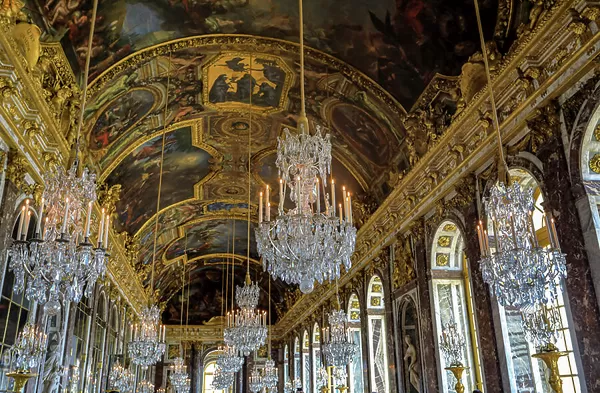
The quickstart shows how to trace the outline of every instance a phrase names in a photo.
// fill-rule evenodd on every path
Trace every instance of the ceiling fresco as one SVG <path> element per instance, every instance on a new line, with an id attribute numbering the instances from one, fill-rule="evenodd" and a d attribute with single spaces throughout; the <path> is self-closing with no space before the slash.
<path id="1" fill-rule="evenodd" d="M 286 127 L 295 131 L 300 102 L 296 47 L 267 40 L 261 45 L 247 39 L 235 39 L 226 45 L 219 41 L 203 40 L 180 41 L 152 52 L 138 54 L 118 64 L 90 86 L 90 103 L 85 115 L 86 127 L 85 139 L 90 161 L 96 164 L 100 179 L 108 186 L 122 185 L 114 219 L 116 228 L 129 234 L 139 246 L 135 267 L 143 284 L 148 287 L 151 281 L 151 265 L 155 261 L 155 287 L 171 312 L 182 295 L 173 296 L 182 286 L 176 270 L 185 262 L 193 274 L 207 266 L 218 268 L 232 251 L 231 242 L 235 222 L 235 256 L 241 264 L 247 259 L 247 212 L 251 212 L 251 259 L 258 260 L 254 238 L 258 193 L 266 184 L 275 187 L 279 179 L 274 166 L 277 138 Z M 363 77 L 331 59 L 308 56 L 306 64 L 307 115 L 311 121 L 327 128 L 332 136 L 333 152 L 332 171 L 339 196 L 344 185 L 360 200 L 370 194 L 382 196 L 382 174 L 390 169 L 399 170 L 407 166 L 403 143 L 406 134 L 399 120 L 403 110 L 383 91 Z M 163 180 L 158 218 L 156 212 L 159 172 L 163 130 L 166 130 Z M 206 321 L 208 314 L 217 315 L 212 304 L 200 306 L 194 321 Z M 219 295 L 204 278 L 194 285 L 206 285 L 212 299 Z M 165 321 L 172 321 L 178 317 L 164 314 Z M 261 52 L 248 52 L 249 48 L 261 47 Z M 273 209 L 280 203 L 275 197 L 272 202 Z M 257 275 L 263 268 L 255 261 Z M 282 291 L 288 286 L 278 281 Z M 195 304 L 204 301 L 192 297 Z"/>
<path id="2" fill-rule="evenodd" d="M 181 306 L 183 300 L 183 316 L 184 324 L 188 319 L 190 325 L 197 325 L 206 323 L 213 317 L 221 315 L 225 305 L 231 310 L 231 277 L 234 277 L 234 284 L 242 287 L 246 273 L 246 267 L 242 261 L 237 262 L 233 268 L 231 262 L 220 259 L 211 262 L 200 264 L 186 268 L 185 274 L 190 285 L 182 289 L 181 284 L 182 270 L 180 266 L 172 271 L 173 282 L 179 282 L 179 288 L 168 292 L 170 296 L 161 318 L 164 324 L 179 324 L 182 316 Z M 272 281 L 271 294 L 271 322 L 275 324 L 283 310 L 285 286 L 279 281 Z M 267 274 L 261 272 L 260 266 L 251 266 L 251 277 L 262 289 L 260 295 L 258 308 L 265 311 L 269 309 L 268 292 L 263 289 L 268 287 Z M 229 278 L 229 283 L 223 283 L 224 272 Z"/>
<path id="3" fill-rule="evenodd" d="M 389 92 L 406 108 L 410 108 L 435 74 L 458 75 L 462 65 L 479 47 L 473 2 L 469 0 L 454 1 L 434 0 L 313 0 L 304 2 L 305 22 L 304 34 L 307 45 L 337 58 L 351 65 L 372 79 Z M 120 60 L 137 51 L 174 39 L 189 36 L 215 34 L 246 34 L 298 42 L 298 6 L 296 0 L 253 0 L 198 1 L 178 0 L 105 0 L 100 2 L 92 46 L 90 81 Z M 28 0 L 29 15 L 43 28 L 45 40 L 60 40 L 75 69 L 81 69 L 86 55 L 92 0 Z M 493 35 L 499 2 L 492 0 L 481 1 L 483 22 L 488 36 Z M 277 97 L 277 84 L 267 78 L 261 100 L 274 102 Z M 220 78 L 214 95 L 215 99 L 232 98 L 233 90 L 221 94 L 225 85 Z"/>

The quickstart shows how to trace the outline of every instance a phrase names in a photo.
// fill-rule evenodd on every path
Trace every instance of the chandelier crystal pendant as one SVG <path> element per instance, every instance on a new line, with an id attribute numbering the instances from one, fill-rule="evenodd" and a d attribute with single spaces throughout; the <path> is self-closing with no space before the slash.
<path id="1" fill-rule="evenodd" d="M 481 223 L 478 227 L 479 242 L 482 258 L 480 262 L 483 279 L 489 286 L 492 293 L 503 306 L 512 306 L 522 309 L 532 308 L 541 301 L 544 302 L 548 299 L 547 294 L 555 293 L 560 287 L 561 281 L 566 275 L 565 255 L 560 250 L 553 218 L 546 215 L 546 221 L 550 239 L 550 248 L 544 248 L 538 244 L 532 218 L 535 207 L 535 203 L 532 194 L 534 190 L 523 190 L 516 181 L 509 185 L 500 182 L 491 189 L 490 196 L 483 201 L 491 233 L 484 229 Z"/>
<path id="2" fill-rule="evenodd" d="M 216 367 L 213 375 L 212 388 L 216 390 L 222 390 L 226 389 L 232 385 L 234 381 L 235 374 L 231 372 L 226 372 L 219 367 Z"/>
<path id="3" fill-rule="evenodd" d="M 278 370 L 273 360 L 269 358 L 265 363 L 262 376 L 264 387 L 271 390 L 277 388 L 278 380 Z"/>
<path id="4" fill-rule="evenodd" d="M 263 267 L 272 275 L 292 284 L 298 284 L 303 293 L 310 293 L 314 288 L 314 281 L 321 282 L 335 279 L 340 276 L 340 265 L 344 265 L 348 270 L 351 266 L 350 257 L 354 251 L 356 238 L 356 229 L 352 223 L 351 196 L 344 190 L 340 203 L 336 207 L 335 184 L 333 179 L 329 182 L 332 158 L 330 138 L 329 134 L 323 135 L 318 125 L 313 135 L 309 131 L 309 125 L 305 110 L 303 22 L 302 0 L 300 0 L 300 70 L 301 110 L 298 122 L 299 134 L 292 134 L 288 128 L 284 129 L 284 138 L 278 138 L 276 163 L 280 177 L 277 216 L 271 220 L 270 187 L 266 187 L 263 200 L 263 193 L 259 198 L 259 224 L 255 231 L 258 251 L 263 260 Z M 291 209 L 284 211 L 287 196 L 289 197 Z M 326 193 L 330 186 L 330 194 Z"/>
<path id="5" fill-rule="evenodd" d="M 257 310 L 260 291 L 258 285 L 252 283 L 249 274 L 247 273 L 244 287 L 236 286 L 236 304 L 240 308 L 227 314 L 226 327 L 224 331 L 224 340 L 227 345 L 235 347 L 238 351 L 246 356 L 264 344 L 267 336 L 266 313 Z"/>
<path id="6" fill-rule="evenodd" d="M 447 367 L 463 367 L 463 355 L 465 348 L 465 339 L 459 330 L 456 323 L 450 322 L 443 327 L 440 337 L 440 347 L 444 355 Z"/>
<path id="7" fill-rule="evenodd" d="M 155 364 L 161 357 L 164 354 L 166 346 L 165 341 L 166 328 L 159 324 L 159 316 L 160 312 L 156 304 L 143 309 L 141 313 L 140 326 L 136 325 L 132 326 L 132 339 L 128 346 L 129 355 L 133 363 L 145 369 L 149 366 Z"/>
<path id="8" fill-rule="evenodd" d="M 74 153 L 75 158 L 69 170 L 65 171 L 61 166 L 47 172 L 43 176 L 44 190 L 37 214 L 37 223 L 32 240 L 26 240 L 32 213 L 31 208 L 27 202 L 23 208 L 17 237 L 9 249 L 11 270 L 15 273 L 15 283 L 14 290 L 18 293 L 23 291 L 27 277 L 26 295 L 29 300 L 45 305 L 45 310 L 48 315 L 56 315 L 60 310 L 62 302 L 79 302 L 84 292 L 89 297 L 98 278 L 104 274 L 106 266 L 109 219 L 106 217 L 106 234 L 100 229 L 98 236 L 98 244 L 96 248 L 90 243 L 90 223 L 92 206 L 96 200 L 96 190 L 95 175 L 79 167 L 79 143 L 87 94 L 87 88 L 92 40 L 95 24 L 95 17 L 91 23 L 89 34 L 88 52 L 84 73 L 84 83 Z M 97 9 L 97 1 L 94 1 L 92 12 L 95 16 Z M 83 213 L 87 209 L 85 229 L 83 225 Z M 104 223 L 102 217 L 100 227 Z"/>
<path id="9" fill-rule="evenodd" d="M 47 336 L 42 328 L 35 323 L 27 322 L 20 333 L 18 334 L 17 339 L 14 345 L 10 350 L 10 370 L 19 373 L 29 373 L 31 369 L 38 367 L 42 361 L 47 347 Z"/>
<path id="10" fill-rule="evenodd" d="M 294 386 L 293 382 L 288 378 L 284 385 L 284 393 L 293 393 L 295 389 Z"/>
<path id="11" fill-rule="evenodd" d="M 357 350 L 357 344 L 354 343 L 351 332 L 349 331 L 346 313 L 342 310 L 335 310 L 328 315 L 329 327 L 323 330 L 323 351 L 326 360 L 329 365 L 339 367 L 348 365 L 355 354 Z"/>
<path id="12" fill-rule="evenodd" d="M 171 368 L 170 380 L 171 384 L 174 388 L 177 393 L 183 393 L 187 391 L 185 390 L 187 383 L 188 375 L 186 366 L 182 357 L 178 357 L 174 359 L 173 365 L 169 368 Z"/>

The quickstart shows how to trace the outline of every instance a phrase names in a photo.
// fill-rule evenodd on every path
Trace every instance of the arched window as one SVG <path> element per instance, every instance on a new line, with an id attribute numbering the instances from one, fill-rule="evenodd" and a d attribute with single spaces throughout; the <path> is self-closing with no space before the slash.
<path id="1" fill-rule="evenodd" d="M 224 393 L 228 390 L 213 390 L 212 385 L 213 379 L 216 367 L 216 361 L 209 361 L 205 366 L 203 372 L 203 380 L 202 389 L 203 393 Z"/>
<path id="2" fill-rule="evenodd" d="M 456 224 L 450 221 L 445 221 L 439 227 L 434 236 L 431 257 L 432 288 L 434 303 L 434 316 L 436 332 L 435 339 L 438 352 L 439 368 L 443 392 L 454 392 L 455 379 L 452 373 L 444 369 L 449 366 L 445 361 L 444 355 L 439 346 L 439 338 L 446 324 L 455 323 L 459 331 L 465 339 L 466 347 L 463 356 L 463 363 L 468 368 L 465 372 L 463 379 L 466 391 L 471 391 L 475 388 L 476 378 L 479 374 L 478 369 L 474 367 L 472 344 L 474 337 L 474 321 L 469 318 L 473 315 L 471 304 L 471 298 L 467 296 L 468 282 L 468 269 L 464 255 L 464 239 Z"/>
<path id="3" fill-rule="evenodd" d="M 284 383 L 290 379 L 289 366 L 290 368 L 289 360 L 290 362 L 289 353 L 289 348 L 287 344 L 284 347 L 284 356 L 283 369 Z"/>
<path id="4" fill-rule="evenodd" d="M 318 323 L 315 323 L 313 328 L 312 341 L 312 353 L 313 357 L 312 361 L 313 371 L 312 373 L 313 377 L 313 388 L 315 393 L 319 391 L 316 383 L 316 379 L 318 375 L 319 370 L 322 365 L 321 357 L 320 336 L 320 329 Z"/>
<path id="5" fill-rule="evenodd" d="M 369 353 L 371 381 L 372 391 L 378 393 L 389 393 L 389 387 L 388 366 L 387 357 L 386 334 L 383 284 L 380 277 L 376 275 L 371 278 L 368 288 L 368 307 Z"/>
<path id="6" fill-rule="evenodd" d="M 363 364 L 362 365 L 363 358 L 362 350 L 361 327 L 360 303 L 357 295 L 354 293 L 349 297 L 348 308 L 349 327 L 354 343 L 358 345 L 354 356 L 351 360 L 348 373 L 350 393 L 364 393 Z"/>
<path id="7" fill-rule="evenodd" d="M 503 307 L 498 304 L 499 315 L 506 362 L 508 369 L 511 392 L 516 393 L 524 391 L 533 391 L 541 393 L 551 393 L 552 389 L 547 382 L 545 367 L 541 362 L 530 357 L 537 351 L 533 345 L 527 341 L 522 326 L 522 320 L 520 311 L 514 307 Z M 557 301 L 556 305 L 560 310 L 561 321 L 560 336 L 557 345 L 560 351 L 568 351 L 568 356 L 562 358 L 559 362 L 559 370 L 563 383 L 563 391 L 576 393 L 581 391 L 570 332 L 568 314 L 564 304 L 563 291 L 556 294 Z M 523 189 L 533 189 L 533 195 L 535 202 L 535 210 L 532 216 L 533 223 L 538 243 L 543 247 L 549 246 L 549 237 L 544 216 L 543 203 L 543 196 L 537 182 L 529 172 L 521 169 L 510 169 L 511 179 L 520 183 Z"/>
<path id="8" fill-rule="evenodd" d="M 0 374 L 0 390 L 6 390 L 9 388 L 8 384 L 12 383 L 12 379 L 4 377 L 4 375 L 9 366 L 8 361 L 9 357 L 4 355 L 12 346 L 16 340 L 17 336 L 27 321 L 30 309 L 30 303 L 25 295 L 25 289 L 20 294 L 14 291 L 14 286 L 15 276 L 9 267 L 10 261 L 5 266 L 4 272 L 0 272 L 0 287 L 2 290 L 0 296 Z M 32 238 L 37 223 L 35 214 L 34 210 L 26 239 Z M 12 239 L 16 238 L 23 214 L 19 213 L 13 226 Z M 9 250 L 2 250 L 6 256 Z M 27 283 L 27 277 L 25 277 L 25 288 Z"/>
<path id="9" fill-rule="evenodd" d="M 302 363 L 300 355 L 300 341 L 298 337 L 296 337 L 294 343 L 294 382 L 301 382 L 301 371 Z"/>
<path id="10" fill-rule="evenodd" d="M 302 345 L 302 360 L 303 366 L 302 370 L 303 378 L 303 390 L 307 393 L 311 391 L 311 373 L 310 350 L 310 343 L 308 331 L 305 330 L 303 334 Z"/>

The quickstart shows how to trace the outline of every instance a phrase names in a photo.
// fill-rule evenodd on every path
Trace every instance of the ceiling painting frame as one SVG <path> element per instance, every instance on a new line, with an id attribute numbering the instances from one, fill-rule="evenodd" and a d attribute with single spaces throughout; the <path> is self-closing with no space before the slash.
<path id="1" fill-rule="evenodd" d="M 294 73 L 280 57 L 267 54 L 244 51 L 223 51 L 216 55 L 202 66 L 203 96 L 203 105 L 218 112 L 225 112 L 241 114 L 257 113 L 264 116 L 283 111 L 286 107 L 288 103 L 288 95 L 290 88 L 294 85 L 296 78 Z M 225 58 L 233 56 L 254 58 L 255 59 L 259 58 L 271 61 L 281 68 L 285 75 L 283 86 L 279 102 L 277 107 L 269 108 L 263 108 L 257 105 L 245 104 L 240 102 L 224 103 L 212 103 L 209 98 L 210 94 L 209 72 L 211 67 L 215 65 L 219 61 Z M 252 68 L 248 71 L 252 75 Z"/>

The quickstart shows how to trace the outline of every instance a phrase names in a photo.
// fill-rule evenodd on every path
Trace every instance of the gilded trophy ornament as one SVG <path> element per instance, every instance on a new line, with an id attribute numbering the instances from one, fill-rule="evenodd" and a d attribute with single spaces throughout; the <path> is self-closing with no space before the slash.
<path id="1" fill-rule="evenodd" d="M 589 163 L 589 168 L 595 173 L 596 173 L 600 174 L 600 153 L 596 153 L 590 158 Z"/>

